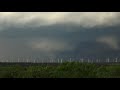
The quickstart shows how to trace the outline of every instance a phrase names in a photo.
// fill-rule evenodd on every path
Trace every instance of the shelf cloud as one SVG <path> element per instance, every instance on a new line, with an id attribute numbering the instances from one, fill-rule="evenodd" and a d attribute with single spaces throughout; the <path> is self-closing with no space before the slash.
<path id="1" fill-rule="evenodd" d="M 49 54 L 54 56 L 55 54 L 64 55 L 84 55 L 82 56 L 91 55 L 106 55 L 106 53 L 110 55 L 115 55 L 119 54 L 120 46 L 119 33 L 120 35 L 120 13 L 118 12 L 0 12 L 0 56 L 3 55 L 7 56 L 14 55 L 24 55 L 39 55 L 42 53 L 46 55 Z M 112 52 L 115 51 L 117 52 Z"/>

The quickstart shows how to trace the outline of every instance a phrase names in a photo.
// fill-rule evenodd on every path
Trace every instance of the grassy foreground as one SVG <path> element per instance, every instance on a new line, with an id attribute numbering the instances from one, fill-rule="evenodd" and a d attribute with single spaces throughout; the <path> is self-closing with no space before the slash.
<path id="1" fill-rule="evenodd" d="M 81 63 L 73 62 L 71 63 L 65 63 L 57 65 L 44 65 L 28 66 L 24 66 L 24 67 L 20 65 L 14 65 L 0 66 L 0 78 L 119 78 L 120 76 L 120 65 L 101 65 L 95 64 Z"/>

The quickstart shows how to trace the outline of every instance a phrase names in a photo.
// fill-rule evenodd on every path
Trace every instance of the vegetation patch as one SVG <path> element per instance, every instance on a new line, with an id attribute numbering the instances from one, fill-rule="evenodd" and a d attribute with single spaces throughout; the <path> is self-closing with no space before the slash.
<path id="1" fill-rule="evenodd" d="M 113 65 L 102 65 L 86 63 L 72 62 L 66 62 L 61 64 L 55 65 L 36 65 L 24 66 L 24 67 L 20 65 L 12 65 L 4 66 L 0 66 L 0 78 L 119 78 L 120 76 L 120 66 L 119 64 Z"/>

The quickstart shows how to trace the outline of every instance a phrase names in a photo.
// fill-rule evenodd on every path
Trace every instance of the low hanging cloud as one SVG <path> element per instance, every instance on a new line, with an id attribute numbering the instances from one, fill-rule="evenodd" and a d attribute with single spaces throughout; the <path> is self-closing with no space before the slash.
<path id="1" fill-rule="evenodd" d="M 109 26 L 119 24 L 120 22 L 119 17 L 120 19 L 120 13 L 118 12 L 0 12 L 0 28 L 1 26 L 0 30 L 2 30 L 6 28 L 13 27 L 18 27 L 22 28 L 29 27 L 35 27 L 46 26 L 58 24 L 73 24 L 78 25 L 85 28 L 89 28 L 97 26 Z"/>
<path id="2" fill-rule="evenodd" d="M 118 40 L 116 40 L 118 39 L 112 36 L 105 36 L 103 37 L 97 38 L 96 42 L 97 40 L 97 42 L 105 44 L 109 47 L 115 50 L 119 50 L 120 49 Z"/>
<path id="3" fill-rule="evenodd" d="M 28 46 L 34 50 L 35 50 L 47 53 L 61 52 L 68 50 L 68 51 L 73 50 L 74 50 L 74 46 L 71 45 L 67 42 L 62 41 L 58 40 L 49 39 L 45 38 L 41 38 L 43 39 L 29 41 L 28 44 Z"/>

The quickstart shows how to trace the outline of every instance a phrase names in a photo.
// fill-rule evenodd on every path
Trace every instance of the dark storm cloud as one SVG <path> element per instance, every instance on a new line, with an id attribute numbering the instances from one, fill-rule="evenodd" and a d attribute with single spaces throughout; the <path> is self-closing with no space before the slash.
<path id="1" fill-rule="evenodd" d="M 22 56 L 27 55 L 50 55 L 54 56 L 58 54 L 71 55 L 87 55 L 106 54 L 103 52 L 105 52 L 109 51 L 110 53 L 116 51 L 114 52 L 119 51 L 119 44 L 120 40 L 118 39 L 119 37 L 120 29 L 119 25 L 120 25 L 119 19 L 120 15 L 119 13 L 111 12 L 107 13 L 107 12 L 102 13 L 93 12 L 89 13 L 89 12 L 84 13 L 66 12 L 56 13 L 58 12 L 44 13 L 15 13 L 2 13 L 1 11 L 0 16 L 0 55 L 18 55 Z"/>

